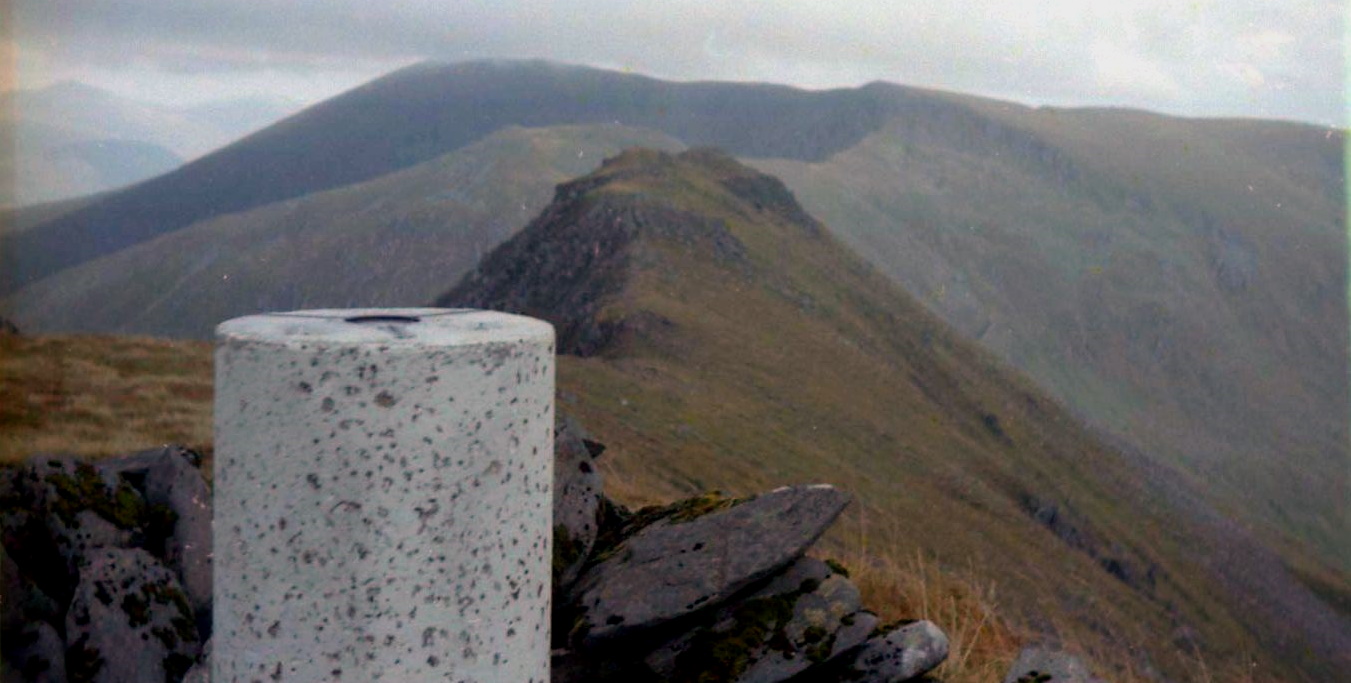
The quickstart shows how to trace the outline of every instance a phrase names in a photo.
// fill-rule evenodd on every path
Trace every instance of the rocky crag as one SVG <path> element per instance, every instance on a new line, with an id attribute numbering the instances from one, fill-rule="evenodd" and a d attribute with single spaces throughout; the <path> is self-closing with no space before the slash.
<path id="1" fill-rule="evenodd" d="M 37 456 L 18 467 L 0 471 L 0 536 L 3 540 L 0 641 L 3 645 L 4 681 L 59 683 L 66 681 L 180 681 L 198 661 L 211 624 L 211 496 L 196 453 L 173 445 L 89 464 L 69 457 Z"/>
<path id="2" fill-rule="evenodd" d="M 565 417 L 556 430 L 553 681 L 902 681 L 915 679 L 942 663 L 949 652 L 946 634 L 927 620 L 883 624 L 861 604 L 859 592 L 841 565 L 807 556 L 806 552 L 850 502 L 849 495 L 828 485 L 787 487 L 744 499 L 707 495 L 631 512 L 605 497 L 594 460 L 605 449 Z M 0 472 L 0 528 L 3 532 L 2 636 L 5 683 L 208 681 L 211 619 L 211 495 L 195 452 L 176 446 L 168 446 L 90 463 L 67 457 L 40 456 Z M 1027 672 L 1010 671 L 1010 681 Z"/>

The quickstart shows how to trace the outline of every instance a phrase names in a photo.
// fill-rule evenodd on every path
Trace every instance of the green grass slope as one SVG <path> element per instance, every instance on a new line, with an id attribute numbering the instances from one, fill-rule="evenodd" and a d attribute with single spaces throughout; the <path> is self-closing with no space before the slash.
<path id="1" fill-rule="evenodd" d="M 575 413 L 612 449 L 601 459 L 612 486 L 664 497 L 715 488 L 741 494 L 782 484 L 827 481 L 857 494 L 858 501 L 831 541 L 838 547 L 924 554 L 998 586 L 1001 603 L 1020 624 L 1106 652 L 1131 651 L 1174 677 L 1190 676 L 1193 646 L 1216 666 L 1259 667 L 1261 680 L 1323 680 L 1343 666 L 1351 639 L 1347 621 L 1313 595 L 1264 550 L 1176 485 L 1160 491 L 1148 464 L 1108 447 L 1051 399 L 972 344 L 847 249 L 800 209 L 782 185 L 717 153 L 629 151 L 587 177 L 559 186 L 554 203 L 439 301 L 443 304 L 504 308 L 550 319 L 559 330 L 562 408 Z"/>
<path id="2" fill-rule="evenodd" d="M 679 143 L 659 133 L 611 125 L 536 129 L 508 128 L 461 150 L 381 178 L 206 221 L 53 275 L 9 297 L 3 306 L 24 331 L 94 332 L 206 338 L 221 320 L 261 311 L 324 307 L 420 305 L 442 292 L 448 277 L 456 278 L 543 207 L 554 184 L 593 169 L 603 157 L 633 144 L 676 149 Z"/>
<path id="3" fill-rule="evenodd" d="M 848 244 L 964 334 L 980 341 L 1085 417 L 1166 463 L 1177 464 L 1225 507 L 1274 536 L 1292 535 L 1341 572 L 1351 571 L 1351 459 L 1348 455 L 1348 367 L 1343 132 L 1302 125 L 1252 121 L 1189 120 L 1130 111 L 1036 109 L 961 99 L 966 115 L 935 124 L 905 118 L 824 162 L 765 161 L 757 165 L 779 176 Z"/>

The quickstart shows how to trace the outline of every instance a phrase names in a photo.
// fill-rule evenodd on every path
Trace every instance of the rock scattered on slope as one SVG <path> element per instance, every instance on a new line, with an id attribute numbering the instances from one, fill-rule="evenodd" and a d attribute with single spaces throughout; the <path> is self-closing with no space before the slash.
<path id="1" fill-rule="evenodd" d="M 208 640 L 203 647 L 199 660 L 187 673 L 184 677 L 181 683 L 210 683 L 211 656 L 213 641 Z"/>
<path id="2" fill-rule="evenodd" d="M 935 668 L 947 658 L 949 645 L 947 635 L 932 622 L 922 620 L 906 623 L 872 637 L 861 647 L 852 651 L 824 671 L 817 681 L 855 681 L 861 683 L 887 683 L 912 680 Z"/>
<path id="3" fill-rule="evenodd" d="M 1064 683 L 1105 683 L 1102 679 L 1092 676 L 1085 664 L 1078 658 L 1061 650 L 1034 646 L 1023 648 L 1001 683 L 1041 683 L 1045 682 Z"/>
<path id="4" fill-rule="evenodd" d="M 588 439 L 578 423 L 562 417 L 556 428 L 555 546 L 555 648 L 552 677 L 554 683 L 658 680 L 766 683 L 845 680 L 900 681 L 923 675 L 946 657 L 946 637 L 928 622 L 915 622 L 892 631 L 877 632 L 877 618 L 862 606 L 858 590 L 840 568 L 804 554 L 849 503 L 849 495 L 826 485 L 788 487 L 740 500 L 710 494 L 632 513 L 604 497 L 595 459 L 604 447 Z M 209 649 L 211 513 L 209 492 L 194 452 L 168 446 L 93 463 L 45 455 L 0 472 L 0 578 L 4 682 L 124 681 L 130 683 L 209 683 Z"/>
<path id="5" fill-rule="evenodd" d="M 710 494 L 631 512 L 601 496 L 598 515 L 599 535 L 577 583 L 559 592 L 554 607 L 553 683 L 614 683 L 633 681 L 772 683 L 801 683 L 851 680 L 896 682 L 914 680 L 941 664 L 947 656 L 947 637 L 930 622 L 911 622 L 894 629 L 878 629 L 878 618 L 862 606 L 859 592 L 840 567 L 804 554 L 847 506 L 850 496 L 827 485 L 785 487 L 743 500 Z"/>

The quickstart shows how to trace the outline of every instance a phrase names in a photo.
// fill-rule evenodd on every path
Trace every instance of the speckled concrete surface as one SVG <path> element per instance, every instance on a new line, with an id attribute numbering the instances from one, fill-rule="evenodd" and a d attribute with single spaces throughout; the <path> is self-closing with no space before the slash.
<path id="1" fill-rule="evenodd" d="M 214 681 L 467 681 L 520 683 L 548 681 L 554 347 L 553 327 L 537 320 L 492 312 L 438 309 L 309 311 L 238 318 L 218 326 L 216 358 Z"/>

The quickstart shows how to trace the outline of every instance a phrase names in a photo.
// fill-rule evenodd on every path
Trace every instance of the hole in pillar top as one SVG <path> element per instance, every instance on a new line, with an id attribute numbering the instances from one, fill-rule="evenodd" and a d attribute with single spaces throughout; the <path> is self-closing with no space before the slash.
<path id="1" fill-rule="evenodd" d="M 420 322 L 420 318 L 416 316 L 396 315 L 364 315 L 345 318 L 345 322 L 357 324 L 403 323 L 415 323 Z"/>

